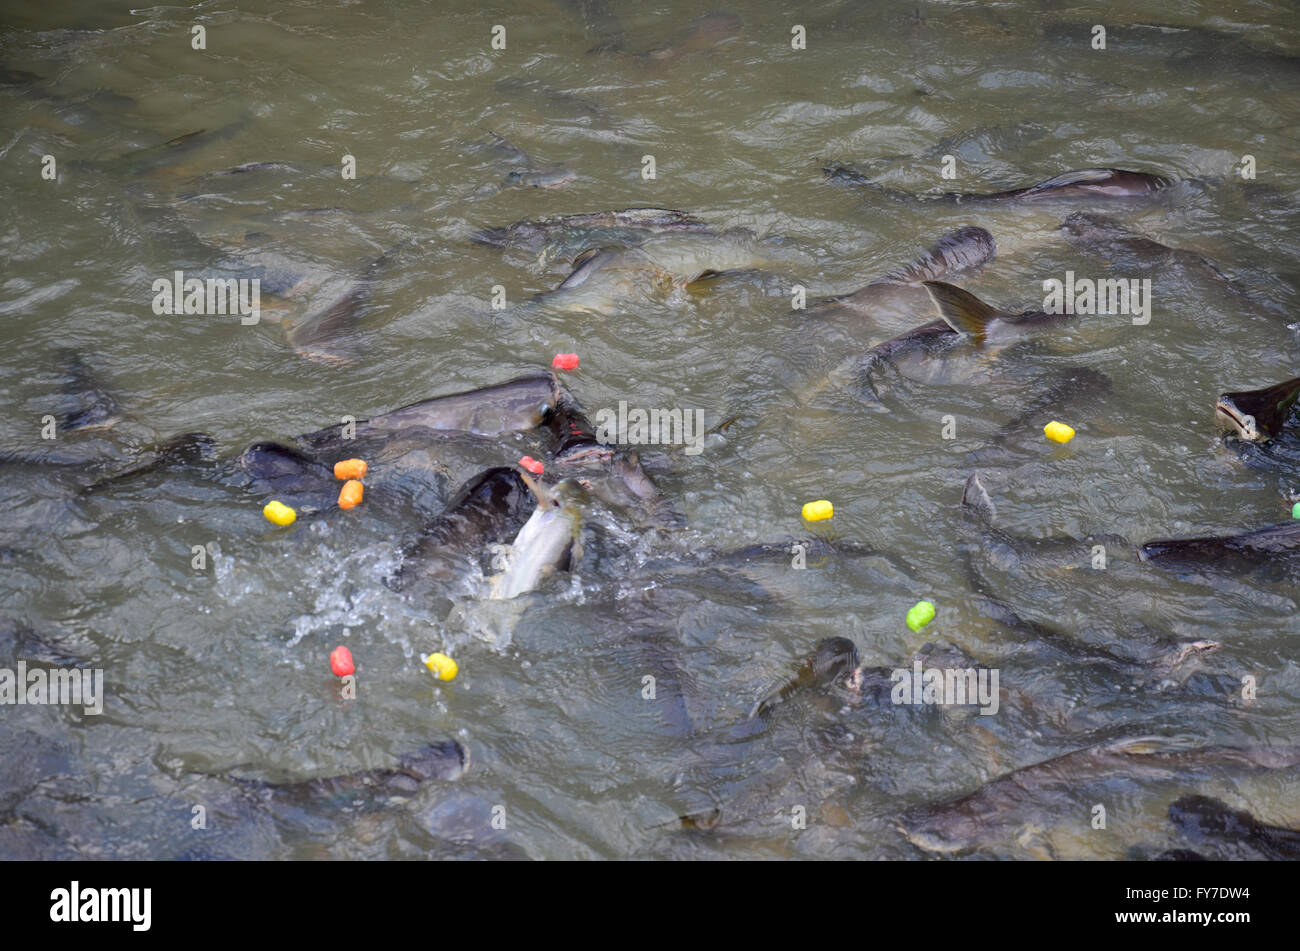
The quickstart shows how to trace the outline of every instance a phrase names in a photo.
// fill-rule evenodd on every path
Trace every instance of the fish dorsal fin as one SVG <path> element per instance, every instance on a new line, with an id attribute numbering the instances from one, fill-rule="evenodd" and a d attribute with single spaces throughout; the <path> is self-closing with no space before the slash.
<path id="1" fill-rule="evenodd" d="M 1090 168 L 1066 172 L 1038 183 L 1029 188 L 1027 192 L 1041 192 L 1074 185 L 1091 184 L 1096 184 L 1110 180 L 1115 174 L 1117 170 L 1106 168 Z"/>
<path id="2" fill-rule="evenodd" d="M 872 283 L 914 283 L 939 277 L 945 274 L 976 269 L 991 260 L 996 252 L 996 241 L 987 230 L 977 227 L 964 227 L 943 235 L 933 247 L 903 267 L 891 271 Z"/>
<path id="3" fill-rule="evenodd" d="M 968 334 L 982 345 L 987 327 L 992 321 L 1013 316 L 987 304 L 965 290 L 943 282 L 926 281 L 923 282 L 943 320 L 957 332 Z"/>
<path id="4" fill-rule="evenodd" d="M 973 472 L 968 478 L 964 486 L 961 504 L 971 510 L 987 525 L 991 525 L 996 516 L 996 510 L 991 498 L 981 480 L 978 472 Z"/>

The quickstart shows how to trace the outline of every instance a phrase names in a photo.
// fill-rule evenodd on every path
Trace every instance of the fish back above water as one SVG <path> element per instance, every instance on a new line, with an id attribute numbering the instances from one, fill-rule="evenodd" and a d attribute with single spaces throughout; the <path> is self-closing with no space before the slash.
<path id="1" fill-rule="evenodd" d="M 866 187 L 874 193 L 897 200 L 924 203 L 973 204 L 1028 203 L 1073 200 L 1115 201 L 1147 198 L 1172 185 L 1172 179 L 1159 175 L 1113 168 L 1091 168 L 1069 171 L 1026 187 L 991 193 L 945 193 L 938 195 L 917 195 L 883 187 L 865 175 L 841 164 L 832 164 L 822 169 L 829 179 Z"/>
<path id="2" fill-rule="evenodd" d="M 942 276 L 962 273 L 977 269 L 992 260 L 996 254 L 997 244 L 992 234 L 982 227 L 966 226 L 943 235 L 936 244 L 919 257 L 903 267 L 887 273 L 874 283 L 917 283 L 936 279 Z"/>
<path id="3" fill-rule="evenodd" d="M 501 384 L 427 399 L 370 419 L 356 421 L 354 434 L 348 437 L 344 423 L 298 437 L 300 442 L 316 450 L 345 448 L 351 438 L 407 434 L 424 430 L 465 432 L 480 435 L 491 435 L 536 429 L 553 409 L 559 397 L 558 383 L 549 371 L 519 377 Z"/>
<path id="4" fill-rule="evenodd" d="M 653 234 L 680 232 L 689 233 L 709 233 L 713 230 L 704 221 L 684 212 L 666 208 L 638 207 L 624 210 L 548 217 L 540 219 L 519 221 L 507 226 L 480 230 L 471 236 L 474 242 L 495 247 L 539 251 L 549 243 L 560 242 L 572 254 L 597 245 L 637 245 Z"/>
<path id="5" fill-rule="evenodd" d="M 1187 569 L 1202 569 L 1232 572 L 1268 564 L 1292 568 L 1300 567 L 1300 519 L 1236 535 L 1157 540 L 1143 544 L 1139 552 L 1141 559 L 1158 567 L 1176 570 Z"/>

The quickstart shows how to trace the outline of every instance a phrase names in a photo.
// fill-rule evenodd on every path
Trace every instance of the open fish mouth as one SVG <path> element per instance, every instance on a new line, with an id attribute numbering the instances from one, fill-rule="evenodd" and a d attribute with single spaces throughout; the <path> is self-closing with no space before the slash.
<path id="1" fill-rule="evenodd" d="M 1253 418 L 1239 410 L 1230 400 L 1219 399 L 1215 406 L 1216 418 L 1233 429 L 1240 438 L 1255 441 L 1262 441 L 1267 437 L 1258 430 Z"/>

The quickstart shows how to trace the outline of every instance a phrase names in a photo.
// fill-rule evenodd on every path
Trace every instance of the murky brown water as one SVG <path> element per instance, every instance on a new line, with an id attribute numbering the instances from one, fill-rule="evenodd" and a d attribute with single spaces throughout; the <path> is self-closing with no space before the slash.
<path id="1" fill-rule="evenodd" d="M 1133 547 L 1149 538 L 1250 529 L 1288 519 L 1294 472 L 1247 469 L 1221 442 L 1214 397 L 1295 376 L 1300 136 L 1300 24 L 1290 3 L 1075 7 L 1040 5 L 741 4 L 691 36 L 692 6 L 612 3 L 484 11 L 478 3 L 264 4 L 110 12 L 103 4 L 16 5 L 0 34 L 0 247 L 6 520 L 0 530 L 1 661 L 103 668 L 107 695 L 98 717 L 65 707 L 0 707 L 0 854 L 9 857 L 925 857 L 896 827 L 906 809 L 954 798 L 1005 772 L 1108 739 L 1175 733 L 1192 745 L 1277 746 L 1293 742 L 1300 724 L 1294 573 L 1184 578 L 1138 562 Z M 438 441 L 377 464 L 361 509 L 274 530 L 260 515 L 264 497 L 181 470 L 84 495 L 82 486 L 178 432 L 210 432 L 224 454 L 547 366 L 556 352 L 579 352 L 582 368 L 561 381 L 589 413 L 619 406 L 702 409 L 708 427 L 738 417 L 698 455 L 643 454 L 682 527 L 649 530 L 597 505 L 580 568 L 505 606 L 477 603 L 467 580 L 431 598 L 406 598 L 383 585 L 399 547 L 477 470 L 541 451 L 533 436 Z M 966 287 L 1011 311 L 1039 308 L 1046 278 L 1151 278 L 1151 322 L 1093 316 L 1002 348 L 966 349 L 882 375 L 878 403 L 827 375 L 872 345 L 936 316 L 928 306 L 824 325 L 791 310 L 792 284 L 816 298 L 853 291 L 963 225 L 989 229 L 999 253 Z M 1185 846 L 1224 856 L 1228 847 L 1178 839 L 1165 814 L 1177 795 L 1199 790 L 1277 824 L 1300 825 L 1295 769 L 1254 772 L 1231 765 L 1157 775 L 1082 769 L 982 827 L 975 855 L 1116 858 Z M 683 209 L 717 230 L 748 228 L 733 246 L 674 237 L 651 249 L 659 267 L 764 267 L 681 289 L 636 273 L 619 293 L 529 300 L 561 282 L 580 246 L 503 250 L 470 242 L 475 230 L 525 219 L 642 206 Z M 756 698 L 828 635 L 852 638 L 867 665 L 897 668 L 927 641 L 951 642 L 1000 675 L 1005 697 L 996 716 L 854 704 L 843 688 L 801 695 L 748 729 L 742 721 Z M 275 809 L 240 794 L 228 775 L 284 782 L 390 766 L 396 757 L 442 737 L 460 740 L 474 757 L 467 776 L 376 810 L 314 800 Z M 924 205 L 825 180 L 826 163 L 845 162 L 900 192 L 1001 191 L 1089 165 L 1141 169 L 1179 181 L 1156 201 L 1132 204 Z M 291 301 L 264 295 L 263 320 L 153 313 L 151 282 L 222 258 L 309 279 Z M 304 360 L 283 332 L 389 252 L 359 323 L 336 340 L 346 364 Z M 115 395 L 120 424 L 41 440 L 42 417 L 58 413 L 64 351 L 76 351 Z M 1112 534 L 1105 571 L 1090 568 L 1090 546 L 1013 557 L 959 508 L 963 482 L 976 467 L 996 504 L 999 531 L 1034 538 Z M 1203 255 L 1237 284 L 1159 255 L 1068 243 L 1057 228 L 1079 210 L 1109 213 L 1137 234 Z M 810 535 L 878 552 L 736 567 L 710 554 Z M 1001 429 L 1079 366 L 1108 379 L 1094 392 L 1065 385 L 1063 403 L 999 436 Z M 1220 641 L 1220 649 L 1165 676 L 1149 676 L 1163 638 Z M 358 699 L 344 702 L 325 658 L 341 642 L 358 660 Z M 573 175 L 561 188 L 509 187 L 508 174 L 561 166 Z M 987 617 L 989 596 L 1059 635 L 1056 641 Z M 456 656 L 460 678 L 439 685 L 418 662 L 433 649 Z M 201 129 L 211 134 L 159 159 L 121 156 Z M 918 635 L 903 616 L 922 597 L 938 606 L 938 619 Z M 714 831 L 680 831 L 674 817 L 721 808 Z M 1067 448 L 1042 439 L 1049 417 L 1079 430 Z M 807 526 L 800 505 L 832 499 L 835 519 Z M 1108 49 L 1089 48 L 1091 25 L 1108 26 Z M 665 697 L 643 700 L 643 677 L 655 676 Z M 278 163 L 239 175 L 211 175 L 245 163 Z M 792 25 L 807 27 L 807 49 L 791 49 Z M 1257 678 L 1258 699 L 1242 701 L 1242 676 Z M 1108 810 L 1106 830 L 1089 828 L 1095 803 Z M 57 181 L 41 180 L 42 156 L 56 158 Z M 214 551 L 201 571 L 191 566 L 194 545 Z M 494 24 L 506 25 L 506 49 L 490 48 Z M 96 467 L 18 464 L 35 456 Z M 355 181 L 338 174 L 343 155 L 356 157 Z M 191 48 L 193 25 L 206 27 L 206 50 Z"/>

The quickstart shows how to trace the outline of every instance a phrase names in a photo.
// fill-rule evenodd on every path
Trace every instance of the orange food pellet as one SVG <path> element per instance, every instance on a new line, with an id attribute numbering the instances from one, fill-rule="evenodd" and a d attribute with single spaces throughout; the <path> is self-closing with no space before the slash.
<path id="1" fill-rule="evenodd" d="M 576 369 L 579 365 L 579 355 L 572 353 L 562 353 L 554 355 L 552 367 L 554 368 L 569 371 Z"/>
<path id="2" fill-rule="evenodd" d="M 342 480 L 362 479 L 366 476 L 368 467 L 365 460 L 354 458 L 337 462 L 334 466 L 333 471 L 336 478 Z"/>
<path id="3" fill-rule="evenodd" d="M 542 463 L 528 456 L 524 456 L 518 462 L 519 465 L 534 475 L 540 475 L 544 472 L 544 467 Z"/>
<path id="4" fill-rule="evenodd" d="M 346 481 L 340 492 L 338 504 L 341 509 L 348 510 L 361 503 L 364 492 L 363 484 L 359 480 L 351 479 Z"/>

